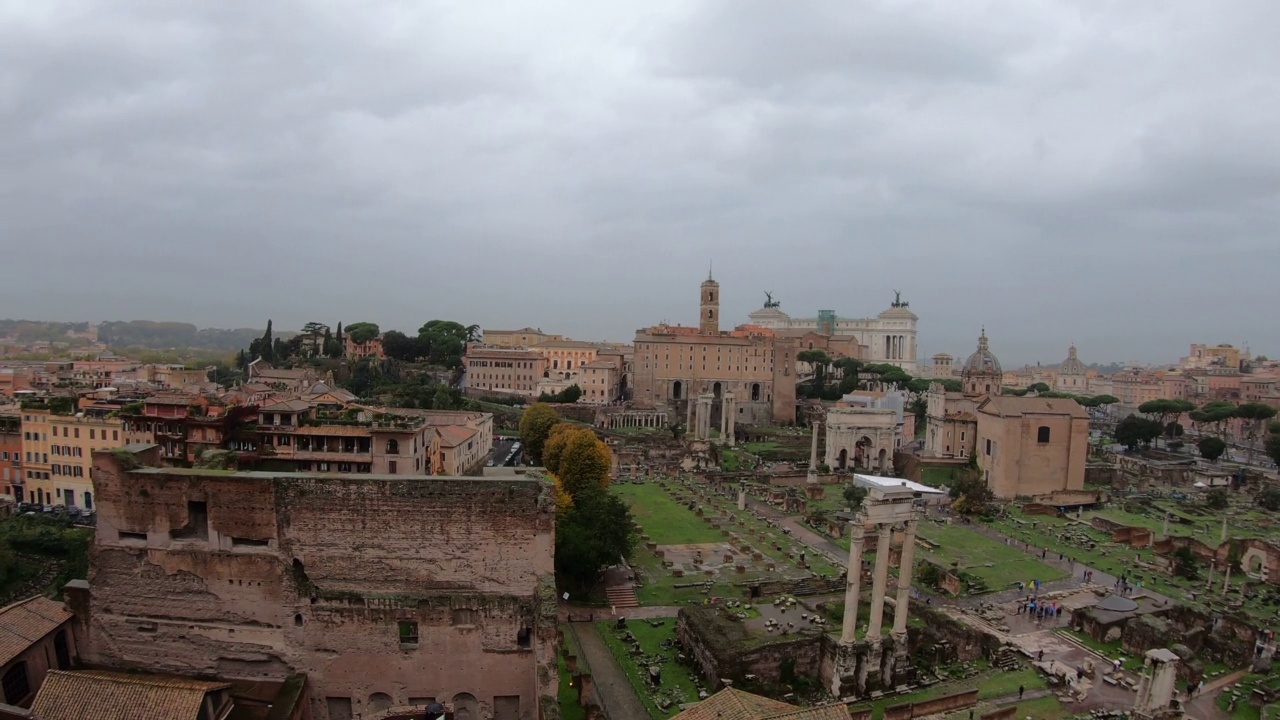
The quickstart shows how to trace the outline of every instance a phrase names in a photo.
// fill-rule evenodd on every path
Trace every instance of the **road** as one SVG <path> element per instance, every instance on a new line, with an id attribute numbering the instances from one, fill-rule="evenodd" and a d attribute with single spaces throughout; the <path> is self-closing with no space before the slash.
<path id="1" fill-rule="evenodd" d="M 493 447 L 490 453 L 487 463 L 490 466 L 500 466 L 506 464 L 507 457 L 517 439 L 513 438 L 495 437 Z"/>
<path id="2" fill-rule="evenodd" d="M 571 626 L 589 668 L 596 694 L 609 720 L 650 720 L 649 714 L 637 696 L 617 661 L 599 635 L 592 622 L 573 622 Z"/>

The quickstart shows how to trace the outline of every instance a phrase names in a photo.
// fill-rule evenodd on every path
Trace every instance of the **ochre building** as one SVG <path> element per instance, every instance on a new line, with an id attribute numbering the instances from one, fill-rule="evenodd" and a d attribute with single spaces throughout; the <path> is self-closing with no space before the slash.
<path id="1" fill-rule="evenodd" d="M 704 394 L 714 395 L 716 414 L 726 394 L 732 393 L 737 414 L 735 422 L 753 424 L 789 424 L 794 422 L 796 410 L 795 367 L 798 339 L 779 337 L 770 330 L 743 325 L 732 331 L 720 331 L 720 285 L 710 277 L 700 285 L 699 327 L 660 325 L 638 330 L 635 337 L 633 402 L 639 407 L 669 409 L 677 422 L 686 422 L 690 400 Z"/>

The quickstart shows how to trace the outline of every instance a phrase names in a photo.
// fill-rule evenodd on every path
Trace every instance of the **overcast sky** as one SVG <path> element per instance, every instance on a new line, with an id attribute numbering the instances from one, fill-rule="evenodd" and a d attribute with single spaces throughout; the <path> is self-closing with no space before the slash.
<path id="1" fill-rule="evenodd" d="M 1191 342 L 1250 344 L 1255 352 L 1280 353 L 1275 312 L 1280 296 L 1280 3 L 1270 0 L 823 2 L 724 0 L 447 2 L 241 2 L 0 0 L 0 235 L 4 252 L 0 316 L 68 320 L 157 319 L 226 327 L 368 320 L 407 331 L 436 316 L 500 329 L 530 325 L 584 339 L 626 339 L 656 321 L 696 323 L 697 287 L 712 260 L 724 294 L 724 324 L 741 323 L 770 290 L 791 315 L 874 316 L 900 291 L 919 317 L 921 353 L 969 353 L 983 324 L 1004 364 L 1060 361 L 1074 340 L 1083 360 L 1177 360 Z"/>

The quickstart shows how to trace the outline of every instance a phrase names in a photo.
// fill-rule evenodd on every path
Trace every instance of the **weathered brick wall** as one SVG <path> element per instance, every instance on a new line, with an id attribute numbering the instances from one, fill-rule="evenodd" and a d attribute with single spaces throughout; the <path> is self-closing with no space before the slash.
<path id="1" fill-rule="evenodd" d="M 978 690 L 972 690 L 926 701 L 917 702 L 912 705 L 912 717 L 921 717 L 948 712 L 976 705 L 978 698 Z"/>
<path id="2" fill-rule="evenodd" d="M 281 678 L 297 671 L 309 675 L 316 719 L 327 718 L 326 698 L 350 698 L 355 713 L 369 712 L 374 693 L 389 695 L 398 706 L 431 697 L 447 703 L 461 692 L 476 697 L 480 713 L 493 717 L 496 696 L 519 696 L 520 720 L 536 719 L 541 698 L 555 696 L 554 504 L 547 484 L 529 476 L 488 480 L 469 478 L 384 479 L 379 477 L 201 473 L 192 471 L 126 471 L 114 455 L 96 454 L 94 480 L 99 492 L 99 530 L 91 558 L 92 616 L 88 659 L 105 665 L 240 678 Z M 417 641 L 401 643 L 400 622 L 416 623 Z M 197 537 L 181 537 L 199 524 Z M 199 510 L 206 511 L 207 525 L 199 522 Z"/>

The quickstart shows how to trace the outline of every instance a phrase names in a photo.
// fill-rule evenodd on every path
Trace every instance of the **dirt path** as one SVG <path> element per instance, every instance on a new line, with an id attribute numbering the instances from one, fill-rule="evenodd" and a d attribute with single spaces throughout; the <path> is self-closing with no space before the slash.
<path id="1" fill-rule="evenodd" d="M 596 694 L 609 720 L 651 720 L 649 714 L 635 693 L 623 671 L 595 628 L 594 624 L 587 622 L 575 622 L 570 625 L 576 636 L 580 647 L 590 669 Z"/>

